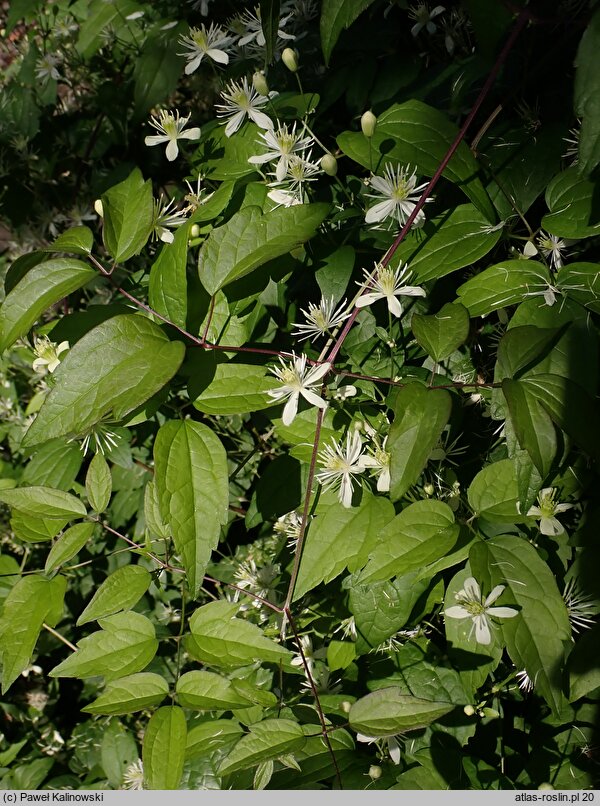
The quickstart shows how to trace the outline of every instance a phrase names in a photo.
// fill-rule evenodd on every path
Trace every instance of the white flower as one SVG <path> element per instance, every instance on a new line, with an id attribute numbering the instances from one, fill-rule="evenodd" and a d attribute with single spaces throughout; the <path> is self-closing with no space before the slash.
<path id="1" fill-rule="evenodd" d="M 200 28 L 191 27 L 187 36 L 181 36 L 178 42 L 186 48 L 188 52 L 179 54 L 185 56 L 188 62 L 185 68 L 185 73 L 189 75 L 197 69 L 205 56 L 220 64 L 227 65 L 230 58 L 224 49 L 233 42 L 231 37 L 225 33 L 221 27 L 212 23 L 207 30 L 203 23 Z"/>
<path id="2" fill-rule="evenodd" d="M 297 330 L 292 334 L 300 336 L 300 341 L 310 338 L 317 337 L 328 333 L 348 318 L 350 314 L 345 311 L 346 300 L 343 300 L 336 312 L 335 308 L 335 296 L 323 297 L 318 306 L 309 302 L 309 310 L 300 309 L 306 319 L 306 323 L 293 323 Z"/>
<path id="3" fill-rule="evenodd" d="M 160 200 L 154 200 L 153 236 L 167 243 L 172 243 L 174 239 L 174 235 L 170 230 L 178 227 L 185 223 L 187 219 L 183 213 L 174 209 L 174 199 L 167 203 L 163 201 L 162 195 Z"/>
<path id="4" fill-rule="evenodd" d="M 339 488 L 339 499 L 343 506 L 347 508 L 351 506 L 355 476 L 364 472 L 365 467 L 363 463 L 362 446 L 362 441 L 358 431 L 347 432 L 345 449 L 333 439 L 331 445 L 327 445 L 318 455 L 318 462 L 324 468 L 315 474 L 315 478 L 326 489 Z"/>
<path id="5" fill-rule="evenodd" d="M 401 758 L 401 748 L 398 739 L 399 734 L 385 737 L 373 737 L 358 733 L 357 734 L 356 738 L 358 742 L 370 744 L 374 742 L 378 744 L 378 746 L 385 745 L 391 759 L 395 765 L 399 765 Z"/>
<path id="6" fill-rule="evenodd" d="M 577 634 L 582 630 L 589 629 L 594 625 L 597 612 L 597 608 L 595 603 L 593 597 L 581 593 L 578 588 L 576 579 L 571 577 L 565 586 L 563 593 L 563 599 L 567 609 L 572 631 Z"/>
<path id="7" fill-rule="evenodd" d="M 280 380 L 281 388 L 269 390 L 268 394 L 277 401 L 288 399 L 283 411 L 282 420 L 286 426 L 292 423 L 296 415 L 300 395 L 312 405 L 325 409 L 327 405 L 326 401 L 313 391 L 313 387 L 321 385 L 321 381 L 331 368 L 331 364 L 327 362 L 313 367 L 307 370 L 307 356 L 303 354 L 299 357 L 292 353 L 292 360 L 288 362 L 280 357 L 280 367 L 274 367 L 269 370 Z"/>
<path id="8" fill-rule="evenodd" d="M 540 521 L 539 527 L 541 533 L 547 536 L 557 536 L 563 534 L 565 530 L 561 523 L 554 516 L 572 508 L 573 504 L 567 504 L 555 503 L 555 500 L 557 492 L 556 488 L 543 488 L 538 495 L 538 505 L 530 508 L 527 513 L 528 516 L 534 517 Z"/>
<path id="9" fill-rule="evenodd" d="M 369 181 L 370 186 L 375 190 L 375 194 L 367 194 L 372 198 L 381 200 L 368 209 L 365 216 L 365 222 L 369 224 L 381 222 L 392 216 L 397 221 L 399 226 L 403 226 L 413 211 L 422 192 L 426 188 L 427 182 L 417 186 L 416 170 L 410 173 L 410 166 L 404 167 L 400 165 L 394 167 L 391 163 L 387 163 L 384 168 L 384 177 L 373 175 Z M 414 227 L 421 227 L 425 220 L 425 213 L 420 210 L 413 224 Z M 427 198 L 428 203 L 432 198 Z"/>
<path id="10" fill-rule="evenodd" d="M 274 189 L 267 192 L 267 197 L 273 201 L 277 207 L 282 206 L 287 208 L 289 207 L 303 204 L 303 200 L 298 194 L 291 190 L 279 189 Z"/>
<path id="11" fill-rule="evenodd" d="M 436 24 L 432 21 L 446 10 L 442 5 L 435 6 L 430 12 L 427 5 L 423 3 L 415 7 L 411 7 L 408 12 L 410 17 L 416 21 L 410 30 L 413 37 L 417 36 L 424 27 L 430 35 L 436 32 Z"/>
<path id="12" fill-rule="evenodd" d="M 266 42 L 263 31 L 260 13 L 260 9 L 257 5 L 253 11 L 247 10 L 237 18 L 236 23 L 239 28 L 244 28 L 245 32 L 238 41 L 238 46 L 244 46 L 254 42 L 261 48 L 265 46 Z M 296 38 L 292 35 L 286 33 L 283 29 L 289 20 L 289 16 L 280 19 L 277 34 L 279 38 L 286 40 L 292 40 Z"/>
<path id="13" fill-rule="evenodd" d="M 454 596 L 459 604 L 445 609 L 444 613 L 446 617 L 461 619 L 470 618 L 473 623 L 471 634 L 475 631 L 475 640 L 482 645 L 489 645 L 492 641 L 489 617 L 502 618 L 511 618 L 518 615 L 518 611 L 510 607 L 492 607 L 493 602 L 500 596 L 505 588 L 504 584 L 495 586 L 485 600 L 483 600 L 479 584 L 472 576 L 465 580 L 463 589 Z"/>
<path id="14" fill-rule="evenodd" d="M 159 119 L 152 116 L 149 124 L 154 127 L 159 133 L 158 135 L 145 136 L 145 142 L 146 146 L 153 146 L 167 142 L 166 152 L 166 156 L 169 161 L 175 160 L 178 155 L 178 139 L 198 140 L 200 137 L 200 128 L 195 127 L 186 131 L 184 129 L 188 121 L 190 116 L 180 118 L 178 110 L 174 113 L 162 109 L 159 113 Z"/>
<path id="15" fill-rule="evenodd" d="M 198 175 L 195 190 L 187 179 L 184 183 L 187 185 L 189 192 L 183 197 L 187 204 L 182 213 L 193 213 L 199 207 L 207 202 L 213 194 L 212 192 L 208 192 L 202 188 L 202 177 Z"/>
<path id="16" fill-rule="evenodd" d="M 548 234 L 541 230 L 540 235 L 537 239 L 538 249 L 549 262 L 551 267 L 556 270 L 560 269 L 563 265 L 562 252 L 566 249 L 566 245 L 565 241 L 554 235 Z"/>
<path id="17" fill-rule="evenodd" d="M 37 79 L 44 82 L 50 79 L 59 80 L 61 77 L 57 67 L 61 62 L 61 58 L 57 55 L 48 53 L 39 57 L 36 63 L 36 75 Z"/>
<path id="18" fill-rule="evenodd" d="M 302 668 L 306 674 L 307 669 L 312 678 L 315 666 L 315 660 L 320 659 L 326 656 L 326 649 L 324 648 L 314 651 L 310 637 L 306 635 L 300 637 L 299 641 L 301 646 L 302 653 L 298 652 L 298 654 L 290 661 L 291 665 Z M 303 661 L 302 654 L 305 656 Z"/>
<path id="19" fill-rule="evenodd" d="M 125 771 L 123 775 L 123 785 L 122 789 L 129 790 L 144 790 L 144 774 L 142 761 L 138 759 L 129 766 Z"/>
<path id="20" fill-rule="evenodd" d="M 367 447 L 371 454 L 370 456 L 364 456 L 362 460 L 364 468 L 372 468 L 377 477 L 377 490 L 380 492 L 389 492 L 390 486 L 390 466 L 391 454 L 386 451 L 385 447 L 387 440 L 387 435 L 380 446 L 379 439 L 374 438 L 374 447 Z"/>
<path id="21" fill-rule="evenodd" d="M 292 550 L 296 549 L 297 542 L 300 536 L 302 525 L 302 517 L 298 512 L 293 511 L 281 516 L 280 516 L 274 526 L 274 532 L 277 534 L 284 534 L 288 539 L 286 546 Z"/>
<path id="22" fill-rule="evenodd" d="M 581 129 L 581 120 L 578 119 L 578 125 L 575 127 L 569 130 L 570 137 L 563 138 L 564 142 L 568 144 L 568 148 L 562 156 L 565 159 L 570 159 L 570 165 L 573 166 L 578 163 L 579 148 L 579 144 Z"/>
<path id="23" fill-rule="evenodd" d="M 273 122 L 264 112 L 259 111 L 270 99 L 266 96 L 261 96 L 249 83 L 245 76 L 241 82 L 230 81 L 225 89 L 221 94 L 224 104 L 216 104 L 217 116 L 229 118 L 226 126 L 225 133 L 229 137 L 239 129 L 246 117 L 250 118 L 260 129 L 273 129 Z"/>
<path id="24" fill-rule="evenodd" d="M 268 162 L 277 160 L 275 175 L 277 181 L 282 182 L 287 172 L 290 155 L 304 151 L 312 145 L 313 141 L 311 137 L 304 138 L 296 134 L 296 122 L 289 132 L 287 124 L 279 125 L 277 130 L 269 130 L 260 133 L 263 143 L 269 150 L 263 154 L 250 157 L 248 161 L 252 164 L 261 165 Z"/>
<path id="25" fill-rule="evenodd" d="M 34 352 L 37 357 L 33 362 L 32 367 L 36 373 L 43 374 L 47 371 L 53 373 L 61 362 L 60 354 L 68 350 L 70 345 L 68 341 L 64 341 L 57 345 L 46 336 L 35 337 L 34 342 Z"/>
<path id="26" fill-rule="evenodd" d="M 524 695 L 531 693 L 534 689 L 534 683 L 528 675 L 526 670 L 521 670 L 516 673 L 516 677 L 518 681 L 519 688 Z"/>
<path id="27" fill-rule="evenodd" d="M 356 307 L 365 307 L 380 299 L 387 299 L 388 311 L 398 318 L 402 315 L 402 306 L 397 296 L 426 296 L 425 290 L 421 287 L 405 285 L 410 278 L 410 272 L 406 264 L 403 269 L 401 262 L 395 270 L 388 267 L 376 267 L 377 273 L 375 280 L 371 283 L 372 277 L 368 271 L 364 271 L 365 278 L 362 284 L 373 289 L 361 294 L 356 301 Z"/>

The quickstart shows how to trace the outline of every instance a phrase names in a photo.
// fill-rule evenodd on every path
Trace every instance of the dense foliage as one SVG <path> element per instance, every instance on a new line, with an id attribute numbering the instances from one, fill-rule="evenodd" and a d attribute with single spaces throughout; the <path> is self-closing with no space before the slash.
<path id="1" fill-rule="evenodd" d="M 1 788 L 296 789 L 587 789 L 598 780 L 599 629 L 598 387 L 600 88 L 600 9 L 582 0 L 533 5 L 487 0 L 413 6 L 402 0 L 268 0 L 255 3 L 163 0 L 14 0 L 5 11 L 0 108 L 3 303 L 0 308 L 0 530 Z"/>

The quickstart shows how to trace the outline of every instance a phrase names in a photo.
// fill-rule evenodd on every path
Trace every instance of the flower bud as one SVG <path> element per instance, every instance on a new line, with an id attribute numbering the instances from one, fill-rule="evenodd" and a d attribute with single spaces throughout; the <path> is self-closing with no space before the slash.
<path id="1" fill-rule="evenodd" d="M 94 209 L 101 219 L 102 218 L 103 218 L 104 213 L 103 212 L 103 205 L 101 199 L 96 199 L 94 202 Z"/>
<path id="2" fill-rule="evenodd" d="M 428 496 L 432 496 L 434 493 L 435 489 L 433 484 L 429 483 L 428 483 L 424 485 L 424 493 Z"/>
<path id="3" fill-rule="evenodd" d="M 369 110 L 362 115 L 361 120 L 361 128 L 363 133 L 365 137 L 370 138 L 372 137 L 375 131 L 377 120 L 376 116 Z"/>
<path id="4" fill-rule="evenodd" d="M 264 71 L 256 71 L 253 75 L 252 82 L 255 90 L 262 96 L 268 97 L 269 93 L 269 87 L 265 76 Z"/>
<path id="5" fill-rule="evenodd" d="M 554 786 L 549 782 L 544 782 L 537 786 L 538 790 L 554 790 Z"/>
<path id="6" fill-rule="evenodd" d="M 325 154 L 321 159 L 320 164 L 321 168 L 327 175 L 332 176 L 336 176 L 338 167 L 337 161 L 335 157 L 331 154 Z"/>
<path id="7" fill-rule="evenodd" d="M 475 709 L 473 705 L 469 704 L 468 704 L 464 706 L 463 710 L 466 716 L 473 716 L 475 713 Z"/>
<path id="8" fill-rule="evenodd" d="M 490 718 L 498 718 L 499 716 L 499 712 L 495 709 L 487 707 L 483 707 L 482 712 L 483 716 Z"/>
<path id="9" fill-rule="evenodd" d="M 198 224 L 193 224 L 190 229 L 190 237 L 193 238 L 197 238 L 200 234 L 200 228 Z"/>
<path id="10" fill-rule="evenodd" d="M 341 710 L 345 713 L 349 713 L 351 708 L 351 702 L 346 700 L 343 700 L 341 704 Z"/>
<path id="11" fill-rule="evenodd" d="M 369 769 L 369 777 L 374 781 L 379 779 L 382 775 L 382 768 L 377 765 L 371 765 Z"/>
<path id="12" fill-rule="evenodd" d="M 298 55 L 297 51 L 289 47 L 284 49 L 281 55 L 282 60 L 286 67 L 293 73 L 297 72 L 298 68 Z"/>

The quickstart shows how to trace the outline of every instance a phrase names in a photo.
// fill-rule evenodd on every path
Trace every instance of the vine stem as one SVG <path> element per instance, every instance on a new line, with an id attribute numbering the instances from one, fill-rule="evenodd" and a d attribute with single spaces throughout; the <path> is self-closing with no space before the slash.
<path id="1" fill-rule="evenodd" d="M 294 619 L 288 606 L 284 607 L 284 614 L 291 627 L 299 652 L 314 700 L 319 719 L 321 726 L 321 734 L 331 757 L 335 772 L 339 788 L 343 790 L 341 775 L 335 754 L 329 735 L 328 730 L 317 689 L 307 660 L 304 652 Z"/>
<path id="2" fill-rule="evenodd" d="M 380 263 L 380 267 L 386 267 L 411 228 L 418 215 L 437 184 L 449 162 L 463 140 L 469 128 L 495 81 L 497 75 L 509 54 L 518 36 L 525 25 L 531 18 L 529 12 L 522 10 L 507 40 L 491 70 L 475 102 L 457 135 L 422 194 L 398 235 Z M 339 352 L 347 335 L 351 328 L 358 314 L 360 309 L 355 307 L 332 348 L 326 360 L 333 363 Z"/>
<path id="3" fill-rule="evenodd" d="M 44 622 L 42 626 L 51 634 L 67 646 L 73 651 L 77 651 L 77 647 L 54 629 Z"/>

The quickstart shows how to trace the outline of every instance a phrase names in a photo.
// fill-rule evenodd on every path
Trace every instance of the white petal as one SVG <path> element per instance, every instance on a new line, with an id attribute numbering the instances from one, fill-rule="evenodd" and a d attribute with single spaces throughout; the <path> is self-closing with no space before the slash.
<path id="1" fill-rule="evenodd" d="M 426 297 L 426 291 L 421 287 L 406 286 L 399 289 L 399 293 L 400 293 L 404 296 L 413 296 Z"/>
<path id="2" fill-rule="evenodd" d="M 365 217 L 365 222 L 368 224 L 383 221 L 393 213 L 396 204 L 392 200 L 387 200 L 378 203 L 367 210 Z"/>
<path id="3" fill-rule="evenodd" d="M 310 390 L 306 389 L 302 389 L 300 393 L 310 404 L 318 407 L 322 409 L 327 408 L 327 402 L 315 393 Z"/>
<path id="4" fill-rule="evenodd" d="M 269 116 L 255 109 L 250 108 L 248 112 L 249 117 L 261 128 L 266 129 L 273 129 L 273 123 Z"/>
<path id="5" fill-rule="evenodd" d="M 471 617 L 470 613 L 464 606 L 456 605 L 444 610 L 444 615 L 451 618 L 462 619 Z"/>
<path id="6" fill-rule="evenodd" d="M 489 645 L 491 642 L 491 634 L 488 623 L 485 615 L 478 615 L 473 619 L 475 627 L 475 635 L 477 643 L 484 645 Z"/>
<path id="7" fill-rule="evenodd" d="M 492 590 L 485 600 L 485 606 L 486 608 L 494 602 L 502 593 L 505 589 L 506 585 L 496 585 Z"/>
<path id="8" fill-rule="evenodd" d="M 263 164 L 269 162 L 270 158 L 269 154 L 265 154 L 261 155 L 251 156 L 247 161 L 252 164 Z"/>
<path id="9" fill-rule="evenodd" d="M 201 132 L 200 128 L 194 126 L 194 128 L 184 131 L 179 134 L 179 139 L 183 139 L 196 140 L 200 138 Z"/>
<path id="10" fill-rule="evenodd" d="M 395 737 L 393 736 L 388 738 L 388 749 L 390 757 L 394 764 L 397 765 L 400 763 L 401 757 L 401 749 L 399 744 Z"/>
<path id="11" fill-rule="evenodd" d="M 243 121 L 245 114 L 244 110 L 240 110 L 233 115 L 227 124 L 225 129 L 225 133 L 228 138 L 235 133 L 240 127 Z"/>
<path id="12" fill-rule="evenodd" d="M 282 417 L 283 424 L 287 426 L 292 423 L 296 415 L 298 406 L 298 393 L 294 392 L 290 397 L 284 408 L 283 412 Z"/>
<path id="13" fill-rule="evenodd" d="M 390 471 L 389 467 L 385 467 L 381 473 L 378 480 L 377 485 L 377 490 L 380 492 L 389 492 L 390 488 Z"/>
<path id="14" fill-rule="evenodd" d="M 561 503 L 557 505 L 556 504 L 554 509 L 555 513 L 555 514 L 559 514 L 573 507 L 573 504 L 567 503 Z"/>
<path id="15" fill-rule="evenodd" d="M 331 362 L 323 362 L 325 363 L 316 366 L 311 369 L 307 374 L 305 381 L 306 385 L 312 385 L 316 381 L 320 380 L 330 371 L 331 367 Z"/>
<path id="16" fill-rule="evenodd" d="M 176 139 L 171 139 L 167 145 L 166 150 L 166 156 L 168 161 L 173 161 L 177 158 L 178 154 L 178 147 Z"/>
<path id="17" fill-rule="evenodd" d="M 547 536 L 557 536 L 563 534 L 565 530 L 561 523 L 555 517 L 542 517 L 540 523 L 540 532 Z"/>
<path id="18" fill-rule="evenodd" d="M 229 61 L 229 57 L 228 54 L 221 50 L 215 49 L 210 49 L 206 51 L 206 55 L 215 61 L 221 64 L 227 65 Z"/>
<path id="19" fill-rule="evenodd" d="M 473 601 L 481 601 L 481 592 L 480 587 L 477 581 L 473 577 L 469 577 L 464 581 L 463 589 L 468 598 Z"/>
<path id="20" fill-rule="evenodd" d="M 360 308 L 368 306 L 372 304 L 376 301 L 383 298 L 385 296 L 378 292 L 369 292 L 362 295 L 357 299 L 355 303 L 356 307 Z"/>
<path id="21" fill-rule="evenodd" d="M 343 474 L 340 486 L 339 499 L 342 504 L 345 508 L 351 507 L 353 490 L 351 478 L 349 473 Z"/>
<path id="22" fill-rule="evenodd" d="M 169 140 L 169 137 L 162 135 L 151 135 L 145 137 L 145 146 L 151 146 L 158 145 Z"/>
<path id="23" fill-rule="evenodd" d="M 519 611 L 509 607 L 497 606 L 499 607 L 492 607 L 486 609 L 486 613 L 493 616 L 500 618 L 511 618 L 518 615 Z"/>
<path id="24" fill-rule="evenodd" d="M 391 314 L 399 318 L 402 316 L 402 307 L 398 299 L 394 295 L 390 294 L 391 295 L 387 295 L 387 300 L 388 308 Z"/>
<path id="25" fill-rule="evenodd" d="M 185 74 L 188 75 L 194 72 L 199 66 L 201 62 L 203 54 L 200 54 L 187 64 L 185 68 Z"/>
<path id="26" fill-rule="evenodd" d="M 277 181 L 281 182 L 285 177 L 286 172 L 287 168 L 287 161 L 285 157 L 281 157 L 278 162 L 276 168 L 276 177 Z"/>
<path id="27" fill-rule="evenodd" d="M 536 506 L 531 506 L 527 513 L 527 516 L 536 517 L 541 517 L 541 511 L 540 507 Z"/>

